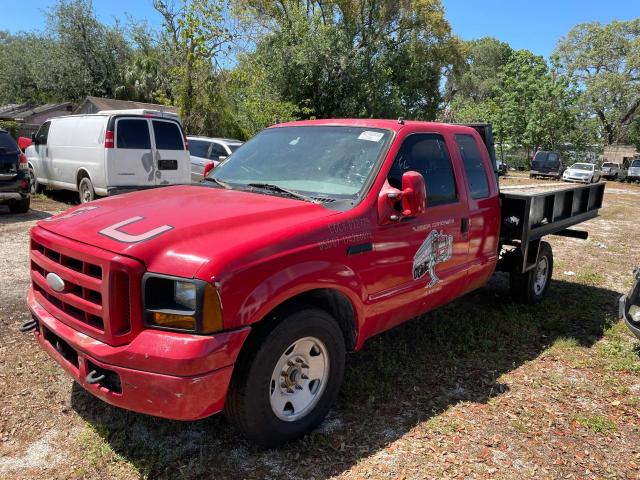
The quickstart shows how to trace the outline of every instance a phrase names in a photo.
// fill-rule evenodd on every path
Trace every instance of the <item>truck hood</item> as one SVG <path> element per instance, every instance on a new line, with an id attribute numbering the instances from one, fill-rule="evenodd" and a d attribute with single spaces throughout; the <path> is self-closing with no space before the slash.
<path id="1" fill-rule="evenodd" d="M 320 205 L 300 200 L 249 192 L 201 186 L 175 186 L 137 192 L 103 199 L 73 208 L 38 223 L 39 227 L 74 240 L 142 261 L 149 271 L 188 277 L 195 276 L 201 266 L 212 261 L 220 265 L 241 259 L 269 247 L 272 254 L 277 249 L 279 237 L 291 240 L 297 234 L 307 231 L 305 224 L 339 213 Z"/>

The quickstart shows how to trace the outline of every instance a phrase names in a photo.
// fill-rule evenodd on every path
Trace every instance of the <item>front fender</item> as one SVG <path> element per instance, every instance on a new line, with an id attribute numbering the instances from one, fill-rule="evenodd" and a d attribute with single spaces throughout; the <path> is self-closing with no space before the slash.
<path id="1" fill-rule="evenodd" d="M 310 261 L 287 267 L 265 278 L 247 295 L 233 316 L 231 322 L 234 327 L 239 327 L 252 324 L 262 319 L 272 310 L 286 301 L 302 293 L 317 289 L 333 289 L 345 295 L 351 303 L 355 313 L 357 330 L 359 330 L 364 317 L 364 302 L 366 294 L 362 281 L 354 271 L 345 265 L 323 261 Z"/>

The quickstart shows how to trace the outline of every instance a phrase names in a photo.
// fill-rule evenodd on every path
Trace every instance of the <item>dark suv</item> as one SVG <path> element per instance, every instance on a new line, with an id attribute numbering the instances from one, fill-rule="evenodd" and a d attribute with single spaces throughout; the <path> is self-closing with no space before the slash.
<path id="1" fill-rule="evenodd" d="M 12 213 L 25 213 L 29 210 L 30 204 L 29 186 L 30 180 L 27 160 L 25 155 L 21 152 L 16 142 L 9 133 L 5 130 L 0 129 L 0 204 L 7 204 Z"/>
<path id="2" fill-rule="evenodd" d="M 530 178 L 539 177 L 543 177 L 552 178 L 557 180 L 560 179 L 565 169 L 558 152 L 544 151 L 538 151 L 533 159 L 530 174 Z"/>

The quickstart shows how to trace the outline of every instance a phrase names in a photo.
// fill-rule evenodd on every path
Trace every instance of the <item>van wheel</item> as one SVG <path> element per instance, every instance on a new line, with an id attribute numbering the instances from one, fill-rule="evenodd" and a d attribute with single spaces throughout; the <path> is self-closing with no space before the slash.
<path id="1" fill-rule="evenodd" d="M 526 304 L 534 304 L 543 300 L 546 295 L 551 281 L 553 270 L 553 256 L 550 244 L 546 242 L 541 242 L 536 266 L 527 272 L 523 273 L 519 272 L 521 263 L 516 261 L 514 267 L 510 273 L 510 288 L 513 299 L 518 302 Z"/>
<path id="2" fill-rule="evenodd" d="M 34 169 L 31 167 L 29 167 L 30 192 L 31 196 L 41 192 L 42 191 L 42 187 L 38 182 L 35 173 Z"/>
<path id="3" fill-rule="evenodd" d="M 345 360 L 345 342 L 341 331 L 335 320 L 322 309 L 304 308 L 285 317 L 280 321 L 254 333 L 255 337 L 243 348 L 245 353 L 236 364 L 225 406 L 225 416 L 245 437 L 264 447 L 271 448 L 296 439 L 310 432 L 321 423 L 336 399 L 343 376 Z"/>
<path id="4" fill-rule="evenodd" d="M 30 206 L 30 197 L 27 197 L 20 200 L 15 200 L 11 201 L 8 205 L 11 213 L 28 213 Z"/>
<path id="5" fill-rule="evenodd" d="M 95 198 L 95 194 L 93 186 L 91 180 L 87 177 L 83 177 L 80 182 L 78 187 L 79 193 L 79 197 L 80 203 L 87 203 L 93 201 Z"/>

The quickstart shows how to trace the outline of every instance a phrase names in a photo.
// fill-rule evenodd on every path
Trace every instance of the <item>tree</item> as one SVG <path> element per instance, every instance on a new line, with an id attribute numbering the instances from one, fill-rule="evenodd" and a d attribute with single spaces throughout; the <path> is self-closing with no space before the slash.
<path id="1" fill-rule="evenodd" d="M 445 100 L 450 102 L 457 97 L 474 102 L 482 102 L 492 97 L 499 85 L 498 72 L 510 60 L 513 50 L 508 44 L 491 37 L 484 37 L 480 39 L 463 42 L 461 48 L 463 60 L 458 67 L 448 76 L 445 91 Z"/>
<path id="2" fill-rule="evenodd" d="M 200 94 L 210 92 L 209 82 L 213 79 L 213 69 L 219 67 L 219 57 L 232 40 L 233 35 L 225 24 L 224 13 L 228 10 L 225 0 L 182 0 L 180 7 L 165 0 L 154 0 L 153 6 L 163 17 L 163 42 L 171 54 L 171 71 L 175 87 L 175 97 L 186 129 L 203 128 L 203 118 L 198 119 L 197 115 L 206 111 L 207 97 Z"/>
<path id="3" fill-rule="evenodd" d="M 574 76 L 582 90 L 581 101 L 582 107 L 598 118 L 602 129 L 605 144 L 612 144 L 624 139 L 626 132 L 640 114 L 640 19 L 622 22 L 616 21 L 603 25 L 597 22 L 580 24 L 575 27 L 558 43 L 556 54 L 567 75 Z"/>
<path id="4" fill-rule="evenodd" d="M 262 29 L 255 50 L 247 59 L 257 64 L 281 100 L 292 103 L 310 116 L 329 117 L 341 116 L 434 118 L 441 99 L 439 89 L 442 71 L 457 58 L 457 41 L 452 35 L 439 0 L 343 0 L 339 1 L 285 0 L 274 2 L 263 0 L 238 0 L 237 4 L 244 16 Z"/>

